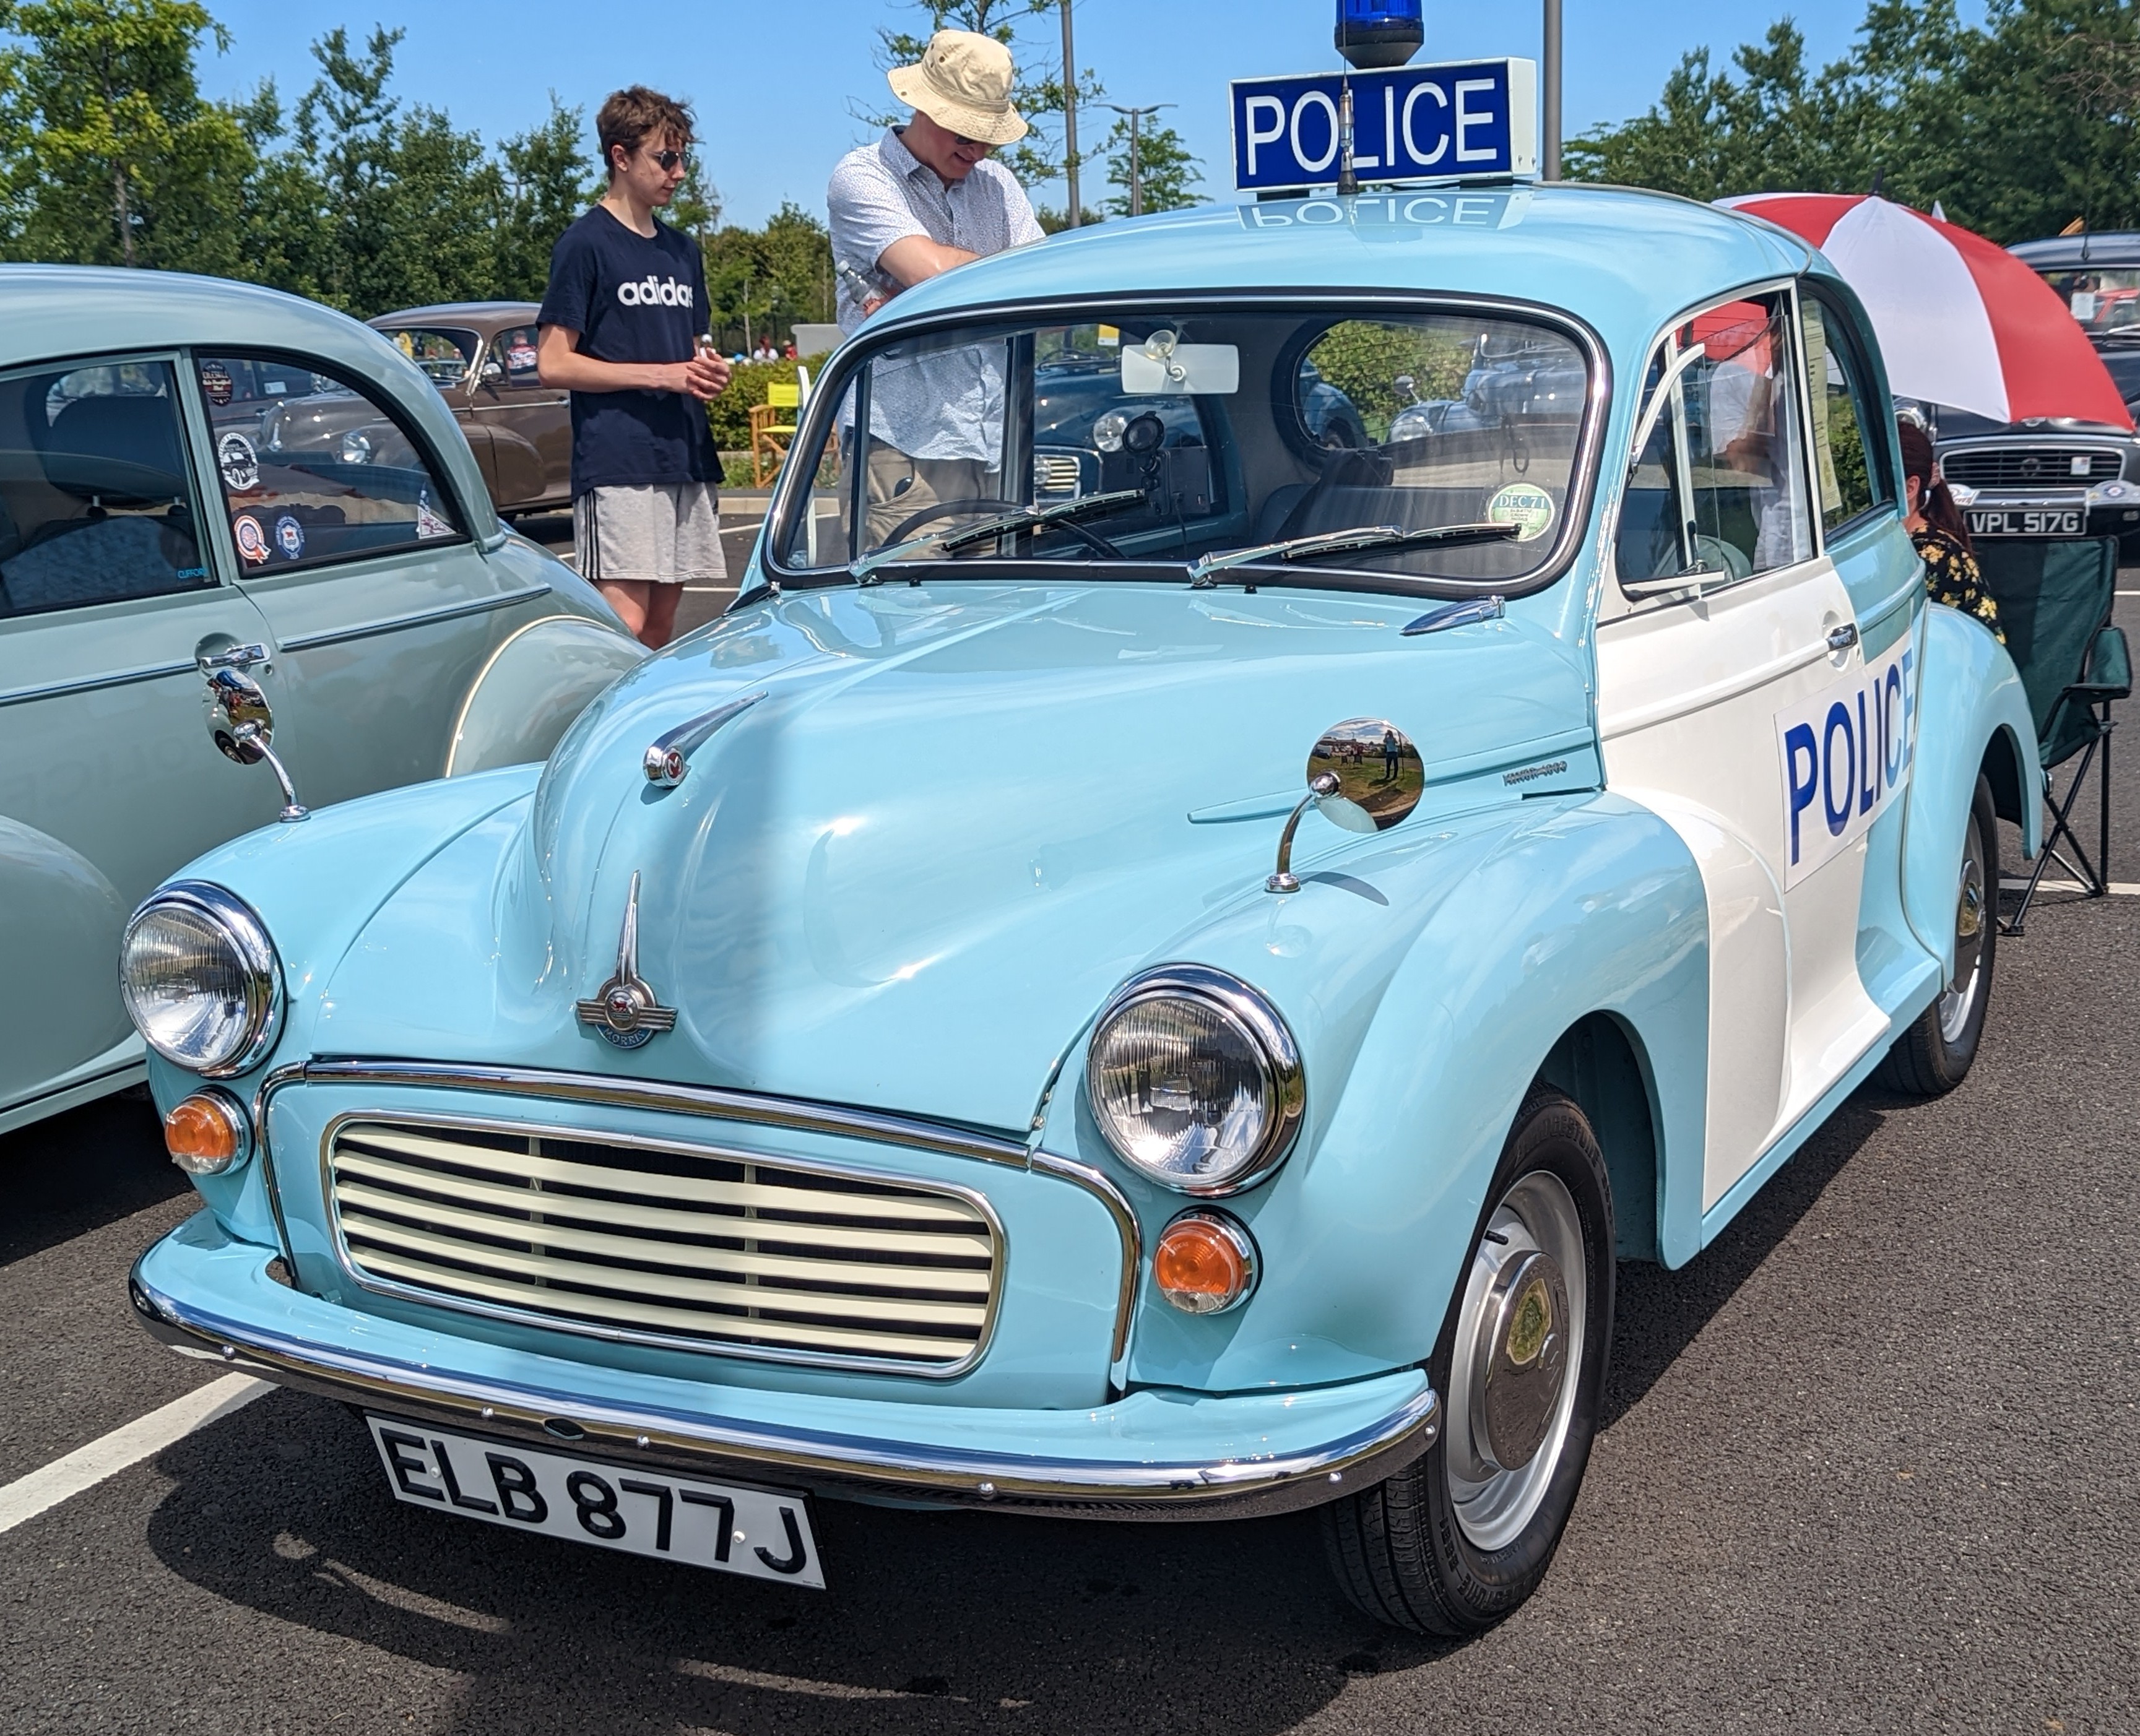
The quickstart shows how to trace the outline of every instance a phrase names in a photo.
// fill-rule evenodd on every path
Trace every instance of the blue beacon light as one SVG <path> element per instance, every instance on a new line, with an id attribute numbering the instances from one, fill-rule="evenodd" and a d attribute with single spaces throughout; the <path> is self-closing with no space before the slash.
<path id="1" fill-rule="evenodd" d="M 1349 66 L 1361 71 L 1400 66 L 1410 60 L 1424 42 L 1423 0 L 1338 0 L 1333 43 Z"/>

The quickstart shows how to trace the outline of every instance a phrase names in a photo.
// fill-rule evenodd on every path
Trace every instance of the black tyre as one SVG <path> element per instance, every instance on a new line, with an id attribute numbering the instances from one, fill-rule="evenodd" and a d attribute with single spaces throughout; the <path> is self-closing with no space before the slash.
<path id="1" fill-rule="evenodd" d="M 1957 878 L 1954 972 L 1942 993 L 1896 1041 L 1876 1075 L 1880 1083 L 1900 1093 L 1928 1098 L 1941 1095 L 1960 1084 L 1973 1063 L 1984 1030 L 1993 979 L 1997 931 L 1999 874 L 1997 823 L 1990 784 L 1980 775 L 1965 833 Z"/>
<path id="2" fill-rule="evenodd" d="M 1322 1509 L 1332 1568 L 1351 1601 L 1377 1621 L 1421 1632 L 1458 1636 L 1485 1630 L 1514 1611 L 1544 1579 L 1573 1505 L 1591 1449 L 1609 1355 L 1614 1297 L 1614 1234 L 1607 1169 L 1587 1116 L 1561 1093 L 1540 1086 L 1527 1096 L 1503 1151 L 1462 1287 L 1451 1305 L 1429 1368 L 1443 1401 L 1443 1425 L 1428 1452 L 1386 1482 Z"/>

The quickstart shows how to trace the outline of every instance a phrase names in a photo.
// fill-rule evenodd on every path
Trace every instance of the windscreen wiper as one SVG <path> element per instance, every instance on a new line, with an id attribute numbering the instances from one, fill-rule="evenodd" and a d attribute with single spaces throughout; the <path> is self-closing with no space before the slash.
<path id="1" fill-rule="evenodd" d="M 1018 531 L 1071 524 L 1088 517 L 1106 517 L 1148 499 L 1142 489 L 1123 489 L 1087 495 L 1048 506 L 1023 508 L 970 525 L 952 526 L 866 553 L 849 563 L 849 573 L 860 584 L 880 582 L 874 576 L 878 567 L 931 551 L 948 554 Z"/>
<path id="2" fill-rule="evenodd" d="M 1514 538 L 1522 528 L 1514 522 L 1480 522 L 1411 530 L 1391 524 L 1357 527 L 1206 555 L 1190 565 L 1191 588 L 1211 588 L 1221 581 L 1215 576 L 1225 570 L 1246 565 L 1317 560 L 1363 552 L 1425 547 L 1458 547 Z"/>

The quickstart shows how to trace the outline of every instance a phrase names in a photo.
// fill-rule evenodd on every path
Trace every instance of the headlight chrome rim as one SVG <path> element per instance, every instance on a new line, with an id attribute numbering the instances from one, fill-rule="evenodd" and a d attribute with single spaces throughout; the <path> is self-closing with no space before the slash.
<path id="1" fill-rule="evenodd" d="M 1168 1190 L 1200 1199 L 1223 1199 L 1249 1190 L 1268 1179 L 1289 1155 L 1304 1117 L 1305 1085 L 1298 1047 L 1284 1018 L 1258 990 L 1230 973 L 1210 966 L 1176 963 L 1146 971 L 1123 983 L 1101 1008 L 1087 1046 L 1086 1088 L 1087 1105 L 1109 1150 L 1135 1174 Z M 1188 1177 L 1164 1174 L 1137 1161 L 1107 1137 L 1106 1124 L 1092 1100 L 1092 1078 L 1095 1056 L 1111 1025 L 1121 1015 L 1142 1003 L 1166 998 L 1199 1000 L 1232 1020 L 1259 1052 L 1270 1086 L 1272 1111 L 1249 1161 L 1223 1180 L 1200 1182 Z"/>
<path id="2" fill-rule="evenodd" d="M 120 966 L 121 996 L 131 1020 L 148 1046 L 170 1064 L 203 1078 L 227 1079 L 251 1070 L 268 1054 L 279 1032 L 284 999 L 279 959 L 263 919 L 248 903 L 223 886 L 204 880 L 172 881 L 149 896 L 130 919 L 122 938 Z M 246 980 L 244 1038 L 229 1056 L 206 1067 L 171 1052 L 151 1035 L 145 1021 L 136 1013 L 136 1001 L 126 965 L 140 925 L 156 913 L 175 906 L 215 924 L 230 941 Z"/>

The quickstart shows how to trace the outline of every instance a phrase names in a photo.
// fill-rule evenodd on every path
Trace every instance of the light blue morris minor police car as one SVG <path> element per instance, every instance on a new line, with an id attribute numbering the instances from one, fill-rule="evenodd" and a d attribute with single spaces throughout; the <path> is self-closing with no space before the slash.
<path id="1" fill-rule="evenodd" d="M 1998 816 L 2035 844 L 2040 779 L 2025 699 L 2005 653 L 1977 623 L 1928 603 L 1902 524 L 1887 384 L 1861 309 L 1816 253 L 1760 223 L 1661 196 L 1556 186 L 1258 203 L 1087 231 L 960 269 L 899 297 L 829 365 L 735 609 L 609 688 L 547 762 L 359 800 L 215 851 L 148 900 L 128 931 L 123 972 L 173 1145 L 207 1207 L 140 1260 L 132 1300 L 160 1339 L 360 1408 L 395 1498 L 449 1514 L 795 1583 L 822 1584 L 812 1498 L 942 1503 L 1135 1521 L 1321 1508 L 1342 1584 L 1382 1620 L 1460 1633 L 1504 1617 L 1541 1581 L 1573 1504 L 1599 1415 L 1619 1258 L 1691 1261 L 1862 1080 L 1936 1094 L 1967 1073 L 1992 984 Z M 1075 452 L 1036 451 L 1036 380 L 1110 380 Z M 1360 439 L 1326 444 L 1307 412 L 1324 386 L 1357 408 Z"/>

